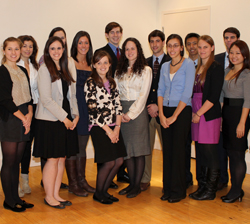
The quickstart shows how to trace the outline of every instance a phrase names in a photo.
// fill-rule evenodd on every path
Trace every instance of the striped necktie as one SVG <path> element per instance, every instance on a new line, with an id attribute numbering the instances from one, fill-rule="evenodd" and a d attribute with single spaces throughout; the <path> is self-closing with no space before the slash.
<path id="1" fill-rule="evenodd" d="M 158 58 L 157 57 L 154 63 L 153 70 L 153 75 L 155 79 L 157 75 L 157 73 L 159 66 Z"/>

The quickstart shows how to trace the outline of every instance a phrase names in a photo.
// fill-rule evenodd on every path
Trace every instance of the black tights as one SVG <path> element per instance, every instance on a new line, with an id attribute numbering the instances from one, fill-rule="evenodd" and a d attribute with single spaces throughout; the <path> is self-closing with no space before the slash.
<path id="1" fill-rule="evenodd" d="M 22 204 L 23 203 L 18 194 L 19 172 L 19 165 L 21 161 L 24 151 L 26 144 L 26 142 L 1 142 L 2 153 L 3 155 L 3 160 L 1 172 L 1 178 L 2 186 L 5 197 L 5 201 L 9 206 L 14 207 L 16 203 Z"/>
<path id="2" fill-rule="evenodd" d="M 101 164 L 98 164 L 98 170 L 96 182 L 96 190 L 95 195 L 100 199 L 102 199 L 104 197 L 108 197 L 110 196 L 107 191 L 113 179 L 117 173 L 120 166 L 121 166 L 123 162 L 123 158 L 121 157 L 113 161 L 106 162 Z"/>
<path id="3" fill-rule="evenodd" d="M 210 169 L 220 169 L 219 159 L 218 148 L 218 144 L 202 144 L 198 143 L 198 149 L 200 153 L 201 159 L 201 166 L 207 167 Z"/>
<path id="4" fill-rule="evenodd" d="M 127 167 L 130 183 L 125 189 L 127 192 L 131 193 L 135 193 L 140 189 L 140 185 L 142 177 L 144 172 L 145 166 L 145 156 L 141 156 L 137 157 L 131 157 L 131 158 L 126 160 Z"/>
<path id="5" fill-rule="evenodd" d="M 245 177 L 246 169 L 245 155 L 245 151 L 241 151 L 227 150 L 227 151 L 229 158 L 230 169 L 231 179 L 231 183 L 232 185 L 230 190 L 227 196 L 229 199 L 234 198 L 240 195 L 242 187 L 242 184 Z"/>

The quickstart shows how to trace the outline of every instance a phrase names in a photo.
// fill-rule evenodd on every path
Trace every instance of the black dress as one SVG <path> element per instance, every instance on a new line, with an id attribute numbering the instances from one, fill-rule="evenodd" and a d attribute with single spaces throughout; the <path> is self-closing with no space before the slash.
<path id="1" fill-rule="evenodd" d="M 50 158 L 68 157 L 73 156 L 77 154 L 79 150 L 78 144 L 77 129 L 71 130 L 66 129 L 64 123 L 59 121 L 51 121 L 41 120 L 37 119 L 36 128 L 34 147 L 33 154 L 35 157 Z M 62 107 L 68 114 L 67 118 L 72 121 L 69 102 L 67 98 L 68 86 L 67 82 L 61 79 L 62 83 L 63 97 L 63 105 Z"/>

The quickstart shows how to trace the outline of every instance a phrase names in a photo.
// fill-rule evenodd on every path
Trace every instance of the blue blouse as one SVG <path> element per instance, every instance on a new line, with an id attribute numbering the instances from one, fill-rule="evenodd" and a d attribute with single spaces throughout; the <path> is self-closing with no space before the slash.
<path id="1" fill-rule="evenodd" d="M 84 85 L 86 81 L 89 77 L 91 73 L 91 71 L 81 70 L 77 70 L 77 74 L 76 91 L 76 96 L 78 105 L 79 115 L 79 121 L 77 125 L 78 136 L 79 135 L 89 135 L 88 129 L 89 121 L 88 109 L 85 98 L 84 91 Z"/>
<path id="2" fill-rule="evenodd" d="M 165 62 L 162 66 L 160 73 L 160 78 L 158 86 L 158 97 L 161 96 L 163 97 L 163 106 L 170 107 L 177 107 L 179 103 L 179 101 L 181 101 L 185 103 L 189 106 L 191 106 L 191 98 L 193 89 L 195 74 L 195 68 L 194 63 L 191 59 L 187 58 L 183 61 L 183 62 L 181 66 L 174 76 L 171 82 L 170 77 L 170 65 L 171 61 L 167 62 Z"/>

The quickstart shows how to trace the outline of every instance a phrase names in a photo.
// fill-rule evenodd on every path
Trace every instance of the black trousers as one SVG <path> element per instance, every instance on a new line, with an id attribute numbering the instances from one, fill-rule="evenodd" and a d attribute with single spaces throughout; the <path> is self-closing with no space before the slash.
<path id="1" fill-rule="evenodd" d="M 163 184 L 164 194 L 168 196 L 173 199 L 181 198 L 186 196 L 186 188 L 185 157 L 186 159 L 185 153 L 185 149 L 189 132 L 190 131 L 191 123 L 192 110 L 190 106 L 186 106 L 183 110 L 179 115 L 176 121 L 167 128 L 160 127 L 162 131 L 163 147 Z M 163 111 L 166 118 L 171 117 L 177 107 L 163 107 Z"/>

